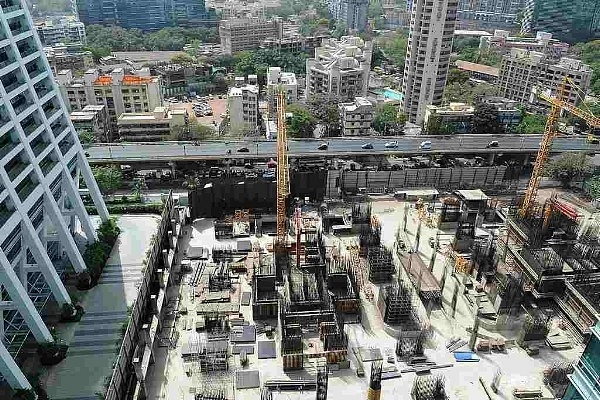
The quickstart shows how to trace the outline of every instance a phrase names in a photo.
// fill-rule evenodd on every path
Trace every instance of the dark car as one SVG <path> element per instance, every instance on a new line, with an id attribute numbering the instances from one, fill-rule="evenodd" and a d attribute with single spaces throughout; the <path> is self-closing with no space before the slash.
<path id="1" fill-rule="evenodd" d="M 362 149 L 366 149 L 368 150 L 373 149 L 373 145 L 370 143 L 366 143 L 361 146 Z"/>
<path id="2" fill-rule="evenodd" d="M 246 147 L 242 147 L 238 149 L 237 152 L 244 153 L 248 153 L 249 151 L 250 150 Z"/>
<path id="3" fill-rule="evenodd" d="M 497 147 L 499 146 L 499 142 L 495 140 L 494 140 L 490 142 L 486 145 L 486 148 L 490 148 Z"/>
<path id="4" fill-rule="evenodd" d="M 328 148 L 328 144 L 326 143 L 322 143 L 316 148 L 319 150 L 327 150 Z"/>

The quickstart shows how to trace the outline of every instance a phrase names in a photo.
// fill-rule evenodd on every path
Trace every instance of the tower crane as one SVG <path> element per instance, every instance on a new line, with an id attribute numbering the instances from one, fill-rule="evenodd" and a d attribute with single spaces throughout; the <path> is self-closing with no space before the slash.
<path id="1" fill-rule="evenodd" d="M 535 202 L 545 165 L 548 159 L 552 143 L 558 132 L 557 125 L 562 109 L 584 120 L 592 128 L 600 128 L 600 119 L 588 111 L 576 107 L 568 102 L 565 95 L 567 91 L 567 86 L 578 89 L 574 83 L 570 78 L 565 77 L 558 86 L 557 94 L 554 98 L 549 91 L 543 91 L 535 90 L 534 93 L 542 99 L 551 104 L 551 109 L 546 122 L 544 135 L 538 152 L 531 177 L 526 192 L 524 200 L 519 210 L 519 214 L 523 217 L 528 216 Z"/>
<path id="2" fill-rule="evenodd" d="M 286 99 L 284 90 L 280 90 L 277 94 L 277 188 L 276 210 L 277 214 L 277 227 L 276 231 L 277 235 L 275 241 L 274 249 L 277 254 L 281 254 L 287 252 L 287 209 L 286 204 L 290 189 L 289 184 L 289 174 L 287 144 L 286 121 Z"/>

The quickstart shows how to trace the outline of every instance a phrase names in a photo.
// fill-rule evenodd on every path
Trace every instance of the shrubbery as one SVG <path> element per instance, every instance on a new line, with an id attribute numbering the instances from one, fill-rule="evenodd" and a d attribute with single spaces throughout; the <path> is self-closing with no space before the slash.
<path id="1" fill-rule="evenodd" d="M 96 285 L 112 249 L 121 230 L 114 219 L 109 219 L 101 224 L 97 231 L 98 237 L 97 241 L 87 246 L 83 256 L 87 269 L 88 270 L 78 275 L 78 288 L 82 290 L 88 289 Z"/>
<path id="2" fill-rule="evenodd" d="M 161 214 L 163 206 L 161 203 L 132 203 L 128 204 L 124 203 L 118 204 L 120 203 L 114 204 L 106 204 L 109 213 L 114 214 Z M 86 206 L 87 213 L 91 215 L 96 215 L 97 211 L 95 207 L 91 206 Z"/>

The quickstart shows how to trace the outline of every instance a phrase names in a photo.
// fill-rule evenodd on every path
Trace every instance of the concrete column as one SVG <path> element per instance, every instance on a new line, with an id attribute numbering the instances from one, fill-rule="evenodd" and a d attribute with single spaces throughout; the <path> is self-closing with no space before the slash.
<path id="1" fill-rule="evenodd" d="M 67 184 L 62 185 L 65 190 L 70 201 L 73 206 L 75 213 L 81 224 L 89 243 L 93 242 L 97 240 L 97 234 L 91 221 L 85 209 L 83 202 L 80 197 L 78 188 L 67 170 L 63 170 L 62 182 Z"/>
<path id="2" fill-rule="evenodd" d="M 108 211 L 104 202 L 102 195 L 98 186 L 93 176 L 92 171 L 84 154 L 82 149 L 79 144 L 80 149 L 77 154 L 78 160 L 78 166 L 79 166 L 85 182 L 89 190 L 90 195 L 97 209 L 98 214 L 103 222 L 108 220 L 109 216 Z"/>
<path id="3" fill-rule="evenodd" d="M 48 255 L 46 250 L 36 232 L 29 218 L 22 216 L 23 232 L 26 237 L 29 248 L 37 263 L 56 300 L 60 304 L 67 303 L 71 304 L 71 299 L 63 283 L 57 273 Z"/>
<path id="4" fill-rule="evenodd" d="M 488 161 L 492 166 L 495 161 L 496 155 L 496 153 L 495 152 L 492 152 L 488 154 Z"/>
<path id="5" fill-rule="evenodd" d="M 35 306 L 29 297 L 25 288 L 21 283 L 11 265 L 4 252 L 0 251 L 0 281 L 9 294 L 16 308 L 22 316 L 35 338 L 39 342 L 52 342 L 54 339 L 44 323 Z"/>
<path id="6" fill-rule="evenodd" d="M 29 382 L 16 363 L 4 345 L 2 341 L 0 341 L 0 373 L 7 382 L 11 388 L 16 389 L 30 389 L 32 388 Z"/>
<path id="7" fill-rule="evenodd" d="M 75 271 L 79 273 L 87 269 L 81 254 L 77 247 L 73 237 L 70 232 L 68 227 L 64 220 L 61 212 L 57 205 L 54 201 L 50 192 L 46 190 L 45 197 L 45 209 L 48 213 L 55 226 L 61 242 L 72 264 Z"/>

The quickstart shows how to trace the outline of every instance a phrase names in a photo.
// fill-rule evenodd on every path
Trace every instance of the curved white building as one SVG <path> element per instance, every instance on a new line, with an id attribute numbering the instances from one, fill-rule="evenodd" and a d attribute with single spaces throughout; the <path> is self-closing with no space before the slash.
<path id="1" fill-rule="evenodd" d="M 52 342 L 53 338 L 40 315 L 40 310 L 51 296 L 60 304 L 72 302 L 61 279 L 62 268 L 70 264 L 76 272 L 85 270 L 81 246 L 96 239 L 95 230 L 80 197 L 78 183 L 82 176 L 101 218 L 108 219 L 108 213 L 58 89 L 26 5 L 19 0 L 0 0 L 0 289 L 0 375 L 12 388 L 30 388 L 29 384 L 14 360 L 30 333 L 37 342 Z"/>

